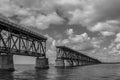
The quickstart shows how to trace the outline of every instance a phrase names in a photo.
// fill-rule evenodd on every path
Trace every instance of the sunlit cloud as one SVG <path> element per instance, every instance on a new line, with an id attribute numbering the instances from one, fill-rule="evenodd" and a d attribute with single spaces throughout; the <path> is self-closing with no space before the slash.
<path id="1" fill-rule="evenodd" d="M 56 45 L 60 45 L 61 46 L 62 45 L 67 46 L 78 51 L 93 51 L 94 49 L 99 48 L 101 41 L 95 38 L 93 38 L 91 39 L 88 35 L 87 33 L 82 33 L 84 34 L 77 35 L 75 34 L 69 35 L 67 39 L 60 40 L 56 41 Z"/>

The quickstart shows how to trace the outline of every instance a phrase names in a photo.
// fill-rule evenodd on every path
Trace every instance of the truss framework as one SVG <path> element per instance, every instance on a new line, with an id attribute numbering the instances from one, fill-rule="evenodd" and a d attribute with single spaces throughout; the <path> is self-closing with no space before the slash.
<path id="1" fill-rule="evenodd" d="M 102 63 L 98 60 L 83 54 L 74 50 L 64 46 L 57 46 L 56 48 L 57 56 L 56 60 L 65 60 L 71 64 L 75 63 L 80 64 L 78 63 L 89 64 L 93 64 Z"/>
<path id="2" fill-rule="evenodd" d="M 27 56 L 42 57 L 46 57 L 46 42 L 47 38 L 30 30 L 26 28 L 14 23 L 8 20 L 7 19 L 0 16 L 0 55 L 5 55 L 3 54 L 12 55 L 20 55 Z"/>
<path id="3" fill-rule="evenodd" d="M 18 55 L 31 56 L 40 57 L 44 57 L 46 52 L 46 42 L 45 40 L 41 40 L 33 39 L 32 38 L 28 36 L 18 35 L 15 34 L 4 30 L 0 30 L 0 54 L 5 54 Z"/>

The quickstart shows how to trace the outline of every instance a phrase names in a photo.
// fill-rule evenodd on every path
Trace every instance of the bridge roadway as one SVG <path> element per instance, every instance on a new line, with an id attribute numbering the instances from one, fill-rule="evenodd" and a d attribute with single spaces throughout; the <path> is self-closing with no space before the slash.
<path id="1" fill-rule="evenodd" d="M 82 66 L 86 65 L 99 64 L 102 62 L 100 61 L 99 60 L 88 56 L 80 52 L 74 50 L 65 46 L 56 46 L 57 57 L 56 60 L 56 67 L 60 67 L 71 66 Z"/>
<path id="2" fill-rule="evenodd" d="M 11 20 L 1 15 L 0 16 L 0 69 L 12 69 L 14 68 L 13 61 L 13 55 L 18 55 L 27 56 L 36 57 L 36 68 L 48 68 L 48 59 L 46 57 L 46 42 L 47 38 L 33 31 L 32 31 L 25 26 L 14 22 Z M 8 63 L 10 64 L 7 64 Z"/>

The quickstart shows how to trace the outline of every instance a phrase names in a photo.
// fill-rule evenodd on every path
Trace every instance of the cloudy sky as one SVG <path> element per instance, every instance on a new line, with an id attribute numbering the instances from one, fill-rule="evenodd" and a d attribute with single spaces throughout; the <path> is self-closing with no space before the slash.
<path id="1" fill-rule="evenodd" d="M 64 45 L 74 49 L 92 57 L 97 58 L 102 61 L 113 62 L 120 62 L 120 51 L 119 53 L 120 47 L 120 0 L 0 0 L 0 14 L 1 14 L 20 24 L 22 24 L 28 26 L 27 28 L 31 29 L 47 37 L 48 37 L 47 44 L 47 57 L 49 58 L 50 62 L 50 63 L 54 63 L 55 57 L 56 57 L 55 46 L 58 45 Z M 35 63 L 34 58 L 16 56 L 15 58 L 14 56 L 15 62 L 16 63 Z"/>

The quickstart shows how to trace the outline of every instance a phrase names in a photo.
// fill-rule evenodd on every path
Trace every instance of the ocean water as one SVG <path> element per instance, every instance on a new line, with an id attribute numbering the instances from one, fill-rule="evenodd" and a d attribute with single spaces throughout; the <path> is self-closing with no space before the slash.
<path id="1" fill-rule="evenodd" d="M 120 64 L 101 64 L 99 65 L 84 66 L 80 67 L 64 68 L 65 69 L 61 68 L 55 68 L 55 67 L 51 65 L 49 69 L 45 70 L 36 70 L 34 69 L 34 65 L 15 65 L 16 71 L 12 72 L 8 72 L 2 71 L 0 73 L 0 80 L 120 80 Z"/>

